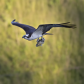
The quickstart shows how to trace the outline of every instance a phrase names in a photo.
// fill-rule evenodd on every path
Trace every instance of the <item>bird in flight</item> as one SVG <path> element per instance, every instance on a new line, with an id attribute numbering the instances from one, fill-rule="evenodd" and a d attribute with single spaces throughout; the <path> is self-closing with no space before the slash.
<path id="1" fill-rule="evenodd" d="M 37 43 L 36 46 L 41 46 L 44 42 L 45 38 L 44 40 L 43 35 L 53 35 L 49 33 L 45 33 L 51 29 L 51 28 L 56 27 L 60 27 L 64 28 L 62 27 L 69 28 L 76 28 L 76 25 L 74 24 L 70 24 L 70 22 L 58 24 L 45 24 L 39 25 L 37 29 L 34 28 L 34 27 L 24 24 L 20 24 L 22 23 L 15 22 L 15 18 L 11 23 L 13 23 L 11 24 L 22 28 L 26 33 L 26 35 L 23 35 L 22 39 L 23 38 L 30 41 L 31 40 L 37 39 Z M 42 37 L 41 38 L 41 39 L 38 38 Z"/>

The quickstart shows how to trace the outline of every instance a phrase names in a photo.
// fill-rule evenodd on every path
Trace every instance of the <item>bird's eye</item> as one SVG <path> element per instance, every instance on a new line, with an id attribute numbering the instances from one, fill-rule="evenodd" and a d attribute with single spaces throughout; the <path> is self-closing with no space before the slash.
<path id="1" fill-rule="evenodd" d="M 29 35 L 30 34 L 26 34 L 27 38 Z"/>

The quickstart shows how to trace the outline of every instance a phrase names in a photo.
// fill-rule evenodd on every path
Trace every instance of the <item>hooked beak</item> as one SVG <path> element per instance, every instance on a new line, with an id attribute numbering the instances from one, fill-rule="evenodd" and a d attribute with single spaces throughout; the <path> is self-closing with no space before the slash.
<path id="1" fill-rule="evenodd" d="M 24 38 L 26 36 L 21 37 Z"/>

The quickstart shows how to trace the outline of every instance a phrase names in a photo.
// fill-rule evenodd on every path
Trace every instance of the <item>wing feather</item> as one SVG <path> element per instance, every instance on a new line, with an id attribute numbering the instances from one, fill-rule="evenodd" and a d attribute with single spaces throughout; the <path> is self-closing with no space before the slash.
<path id="1" fill-rule="evenodd" d="M 48 31 L 53 27 L 59 27 L 72 28 L 76 28 L 76 25 L 74 24 L 70 24 L 70 22 L 66 22 L 68 23 L 55 24 L 47 24 L 39 25 L 36 31 L 35 32 L 39 31 L 40 29 L 42 32 L 42 34 L 44 34 Z"/>
<path id="2" fill-rule="evenodd" d="M 21 27 L 28 35 L 31 31 L 31 33 L 35 31 L 36 29 L 34 27 L 27 25 L 16 22 L 15 21 L 14 19 L 11 23 L 13 23 L 11 24 L 19 27 Z"/>

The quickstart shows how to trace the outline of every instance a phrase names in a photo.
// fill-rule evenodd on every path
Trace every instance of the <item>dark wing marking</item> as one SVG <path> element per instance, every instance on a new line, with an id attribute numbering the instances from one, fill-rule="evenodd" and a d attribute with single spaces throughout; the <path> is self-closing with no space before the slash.
<path id="1" fill-rule="evenodd" d="M 36 31 L 41 30 L 42 27 L 42 34 L 44 34 L 48 31 L 53 27 L 59 27 L 72 28 L 76 28 L 76 25 L 74 24 L 68 24 L 71 22 L 66 22 L 68 23 L 56 24 L 47 24 L 39 25 L 39 26 Z"/>
<path id="2" fill-rule="evenodd" d="M 27 25 L 16 22 L 15 21 L 14 19 L 11 23 L 13 23 L 11 24 L 22 28 L 27 34 L 32 33 L 36 30 L 34 27 Z"/>

